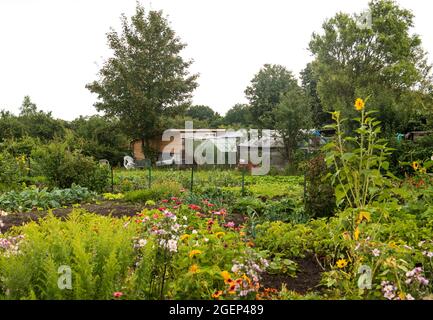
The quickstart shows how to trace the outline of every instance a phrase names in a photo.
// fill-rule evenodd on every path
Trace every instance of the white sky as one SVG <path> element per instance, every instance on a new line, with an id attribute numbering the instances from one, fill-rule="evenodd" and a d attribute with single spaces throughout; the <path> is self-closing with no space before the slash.
<path id="1" fill-rule="evenodd" d="M 233 104 L 245 102 L 244 90 L 254 75 L 264 63 L 282 64 L 297 75 L 311 59 L 307 47 L 313 31 L 320 31 L 322 22 L 339 11 L 351 13 L 362 11 L 367 8 L 368 0 L 155 0 L 140 0 L 146 9 L 162 9 L 179 37 L 188 45 L 182 55 L 195 60 L 190 71 L 200 73 L 199 86 L 194 93 L 193 103 L 208 105 L 223 115 Z M 0 108 L 17 112 L 24 96 L 28 94 L 41 110 L 52 111 L 55 117 L 71 120 L 79 115 L 96 114 L 93 104 L 97 98 L 85 88 L 85 84 L 95 80 L 99 68 L 110 53 L 106 43 L 106 34 L 110 27 L 119 28 L 121 12 L 131 16 L 135 10 L 136 0 L 0 0 Z M 433 53 L 432 21 L 431 15 L 433 2 L 424 0 L 398 0 L 399 4 L 415 13 L 415 32 L 421 35 L 424 47 L 428 52 Z"/>

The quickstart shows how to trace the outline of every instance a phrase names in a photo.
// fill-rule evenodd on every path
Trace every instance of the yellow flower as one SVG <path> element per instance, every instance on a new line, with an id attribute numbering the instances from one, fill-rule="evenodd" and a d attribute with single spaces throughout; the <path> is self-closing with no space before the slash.
<path id="1" fill-rule="evenodd" d="M 343 259 L 339 259 L 336 263 L 336 266 L 341 269 L 347 266 L 348 263 L 347 260 Z"/>
<path id="2" fill-rule="evenodd" d="M 220 290 L 212 294 L 212 298 L 219 299 L 219 298 L 223 293 L 224 292 Z"/>
<path id="3" fill-rule="evenodd" d="M 363 99 L 359 98 L 357 100 L 356 98 L 355 105 L 355 109 L 358 111 L 362 111 L 365 107 L 365 103 Z"/>
<path id="4" fill-rule="evenodd" d="M 412 162 L 412 167 L 416 172 L 420 167 L 420 166 L 418 162 L 417 161 L 413 161 L 415 162 Z"/>
<path id="5" fill-rule="evenodd" d="M 370 222 L 371 218 L 371 214 L 370 213 L 365 211 L 361 211 L 359 214 L 357 221 L 357 224 L 359 224 L 365 220 L 368 222 Z"/>
<path id="6" fill-rule="evenodd" d="M 218 232 L 215 234 L 217 238 L 220 238 L 224 236 L 226 234 L 223 232 Z"/>
<path id="7" fill-rule="evenodd" d="M 356 227 L 354 234 L 354 239 L 357 240 L 359 239 L 359 236 L 360 232 L 358 227 Z"/>
<path id="8" fill-rule="evenodd" d="M 198 266 L 195 264 L 193 264 L 189 269 L 190 272 L 193 273 L 197 273 L 199 270 Z"/>
<path id="9" fill-rule="evenodd" d="M 182 235 L 181 235 L 179 239 L 180 239 L 180 241 L 186 240 L 189 239 L 190 235 L 188 234 L 184 234 Z"/>
<path id="10" fill-rule="evenodd" d="M 246 235 L 245 232 L 242 231 L 238 234 L 242 237 Z"/>
<path id="11" fill-rule="evenodd" d="M 201 254 L 203 252 L 200 250 L 192 250 L 191 252 L 190 250 L 189 257 L 192 258 L 197 255 Z"/>
<path id="12" fill-rule="evenodd" d="M 243 280 L 247 281 L 249 285 L 251 283 L 251 279 L 245 274 L 242 275 Z"/>
<path id="13" fill-rule="evenodd" d="M 332 117 L 332 118 L 334 121 L 338 121 L 340 117 L 340 113 L 341 115 L 340 111 L 335 111 L 331 113 Z"/>
<path id="14" fill-rule="evenodd" d="M 222 278 L 223 276 L 224 281 L 228 281 L 231 277 L 230 273 L 227 271 L 222 271 L 221 274 Z"/>

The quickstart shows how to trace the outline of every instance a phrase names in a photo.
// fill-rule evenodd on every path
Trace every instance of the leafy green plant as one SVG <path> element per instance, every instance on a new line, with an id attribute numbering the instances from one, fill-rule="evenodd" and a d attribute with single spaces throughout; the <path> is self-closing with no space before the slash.
<path id="1" fill-rule="evenodd" d="M 342 125 L 348 119 L 341 119 L 339 111 L 332 112 L 332 117 L 335 123 L 325 127 L 336 130 L 335 139 L 324 147 L 326 154 L 326 162 L 333 172 L 328 174 L 335 186 L 337 204 L 341 205 L 344 201 L 347 206 L 354 208 L 365 208 L 371 202 L 379 197 L 383 188 L 392 187 L 391 181 L 382 172 L 384 171 L 388 176 L 392 175 L 388 172 L 389 164 L 387 157 L 391 154 L 391 150 L 387 145 L 387 140 L 378 137 L 381 130 L 379 121 L 372 117 L 373 111 L 366 112 L 363 99 L 357 99 L 355 106 L 360 112 L 360 117 L 353 120 L 359 125 L 354 132 L 354 136 L 346 134 L 343 130 Z"/>
<path id="2" fill-rule="evenodd" d="M 20 212 L 29 211 L 33 209 L 47 209 L 58 208 L 63 206 L 91 200 L 96 198 L 96 193 L 90 191 L 86 188 L 74 185 L 70 188 L 64 189 L 54 189 L 48 192 L 47 188 L 43 189 L 33 188 L 28 188 L 22 191 L 11 191 L 0 195 L 0 207 L 6 210 L 14 212 Z"/>
<path id="3" fill-rule="evenodd" d="M 136 231 L 136 224 L 125 225 L 125 221 L 89 214 L 82 210 L 75 210 L 64 222 L 51 215 L 37 223 L 32 222 L 16 230 L 16 234 L 7 236 L 0 247 L 0 296 L 9 299 L 113 299 L 113 292 L 119 291 L 127 284 L 129 277 L 129 271 L 136 261 L 133 244 L 133 238 Z M 71 289 L 58 287 L 59 274 L 58 270 L 62 266 L 68 266 L 71 271 Z"/>
<path id="4" fill-rule="evenodd" d="M 334 189 L 329 180 L 328 181 L 324 179 L 328 172 L 328 170 L 323 155 L 320 154 L 307 162 L 305 170 L 306 186 L 306 193 L 304 194 L 305 200 L 305 211 L 312 217 L 327 217 L 332 216 L 336 207 L 336 203 Z"/>
<path id="5" fill-rule="evenodd" d="M 74 183 L 98 192 L 104 191 L 109 182 L 109 170 L 107 166 L 101 165 L 91 157 L 84 156 L 79 150 L 70 151 L 65 143 L 52 142 L 33 151 L 32 156 L 35 160 L 37 165 L 35 169 L 37 173 L 46 176 L 52 187 L 69 188 Z"/>
<path id="6" fill-rule="evenodd" d="M 124 200 L 132 202 L 142 202 L 144 203 L 149 200 L 159 200 L 164 199 L 175 196 L 179 196 L 181 191 L 181 187 L 178 183 L 174 182 L 168 182 L 164 183 L 156 183 L 152 185 L 150 189 L 146 189 L 130 191 L 124 194 Z"/>

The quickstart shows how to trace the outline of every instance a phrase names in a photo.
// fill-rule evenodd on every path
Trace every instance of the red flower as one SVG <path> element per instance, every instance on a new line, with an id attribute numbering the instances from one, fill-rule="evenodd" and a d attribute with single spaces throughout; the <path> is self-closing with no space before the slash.
<path id="1" fill-rule="evenodd" d="M 165 207 L 161 207 L 157 209 L 160 211 L 164 211 L 168 208 Z"/>
<path id="2" fill-rule="evenodd" d="M 119 298 L 123 296 L 123 293 L 121 292 L 114 292 L 113 294 L 114 298 Z"/>
<path id="3" fill-rule="evenodd" d="M 171 200 L 174 201 L 178 200 L 179 199 L 175 197 L 171 197 Z"/>
<path id="4" fill-rule="evenodd" d="M 190 209 L 196 211 L 200 211 L 201 209 L 201 207 L 197 205 L 193 204 L 190 204 L 189 207 Z"/>
<path id="5" fill-rule="evenodd" d="M 168 203 L 168 200 L 166 199 L 161 200 L 162 203 Z"/>

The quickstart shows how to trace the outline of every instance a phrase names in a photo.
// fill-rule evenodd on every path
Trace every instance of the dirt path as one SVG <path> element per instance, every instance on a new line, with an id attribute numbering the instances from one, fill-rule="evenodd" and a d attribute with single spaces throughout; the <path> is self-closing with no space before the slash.
<path id="1" fill-rule="evenodd" d="M 132 204 L 123 202 L 105 201 L 98 204 L 82 204 L 80 208 L 84 209 L 90 212 L 106 216 L 110 215 L 114 217 L 130 216 L 134 216 L 136 213 L 141 211 L 143 207 L 142 205 Z M 3 222 L 4 226 L 0 227 L 0 231 L 4 233 L 5 232 L 14 226 L 20 226 L 31 221 L 36 221 L 40 218 L 42 218 L 47 215 L 47 211 L 31 211 L 33 212 L 21 213 L 16 213 L 0 218 Z M 74 208 L 61 208 L 59 209 L 54 209 L 53 213 L 57 218 L 66 218 Z"/>

